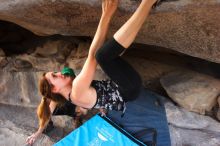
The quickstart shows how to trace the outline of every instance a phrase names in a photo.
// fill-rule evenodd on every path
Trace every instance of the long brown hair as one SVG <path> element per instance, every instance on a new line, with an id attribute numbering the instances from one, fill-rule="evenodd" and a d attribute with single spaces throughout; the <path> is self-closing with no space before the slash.
<path id="1" fill-rule="evenodd" d="M 46 73 L 45 72 L 39 82 L 39 90 L 42 96 L 41 102 L 38 107 L 37 109 L 37 113 L 39 121 L 39 125 L 42 129 L 49 120 L 51 116 L 51 114 L 49 106 L 49 100 L 51 100 L 55 102 L 60 106 L 66 101 L 64 97 L 62 95 L 58 94 L 52 93 L 52 89 L 53 85 L 50 84 L 47 80 L 45 76 Z"/>

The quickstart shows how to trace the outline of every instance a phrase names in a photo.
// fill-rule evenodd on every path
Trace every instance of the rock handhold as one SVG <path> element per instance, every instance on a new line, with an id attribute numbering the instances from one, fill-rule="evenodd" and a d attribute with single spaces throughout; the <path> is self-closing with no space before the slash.
<path id="1" fill-rule="evenodd" d="M 32 64 L 29 62 L 25 60 L 20 59 L 16 59 L 14 63 L 15 68 L 20 69 L 26 68 L 27 69 L 28 68 L 32 68 Z"/>

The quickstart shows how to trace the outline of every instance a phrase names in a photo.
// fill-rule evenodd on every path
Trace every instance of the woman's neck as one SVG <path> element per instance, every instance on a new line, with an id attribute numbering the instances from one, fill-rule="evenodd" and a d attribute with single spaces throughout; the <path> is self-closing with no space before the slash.
<path id="1" fill-rule="evenodd" d="M 64 88 L 60 91 L 60 93 L 64 98 L 65 96 L 65 99 L 69 100 L 69 94 L 72 90 L 72 86 L 68 86 Z"/>

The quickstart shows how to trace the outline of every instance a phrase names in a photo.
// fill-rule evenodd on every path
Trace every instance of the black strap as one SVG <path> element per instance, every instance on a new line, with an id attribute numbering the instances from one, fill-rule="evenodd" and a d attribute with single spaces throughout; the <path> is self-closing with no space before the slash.
<path id="1" fill-rule="evenodd" d="M 142 143 L 132 135 L 128 134 L 128 132 L 126 132 L 123 128 L 122 130 L 122 126 L 121 128 L 118 124 L 115 123 L 105 116 L 100 116 L 102 115 L 98 114 L 99 116 L 110 124 L 118 130 L 123 134 L 126 136 L 135 143 L 140 146 L 145 146 L 145 143 Z"/>
<path id="2" fill-rule="evenodd" d="M 68 96 L 68 101 L 72 103 L 71 96 L 70 98 L 71 94 L 71 90 Z"/>

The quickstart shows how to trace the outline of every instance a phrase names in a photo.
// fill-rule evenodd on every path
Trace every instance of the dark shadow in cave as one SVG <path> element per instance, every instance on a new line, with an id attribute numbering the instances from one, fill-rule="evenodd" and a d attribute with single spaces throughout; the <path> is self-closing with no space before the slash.
<path id="1" fill-rule="evenodd" d="M 142 57 L 148 60 L 150 60 L 164 63 L 169 65 L 176 66 L 181 66 L 194 71 L 212 76 L 220 79 L 220 64 L 206 60 L 199 58 L 180 53 L 171 49 L 162 47 L 149 45 L 141 44 L 135 44 L 130 47 L 135 48 L 129 50 L 128 53 L 129 56 L 140 57 Z M 137 53 L 140 52 L 142 53 Z"/>
<path id="2" fill-rule="evenodd" d="M 16 24 L 9 22 L 4 21 L 0 21 L 0 48 L 2 48 L 6 55 L 7 56 L 16 55 L 26 53 L 31 54 L 37 46 L 39 46 L 43 45 L 46 41 L 51 40 L 53 41 L 58 40 L 64 40 L 76 43 L 80 41 L 81 40 L 91 40 L 91 38 L 90 37 L 76 36 L 63 36 L 58 34 L 47 36 L 39 36 L 24 28 Z"/>

